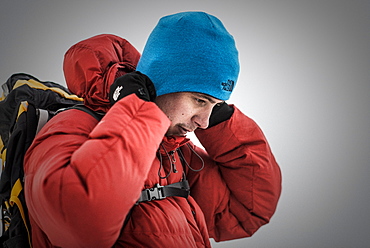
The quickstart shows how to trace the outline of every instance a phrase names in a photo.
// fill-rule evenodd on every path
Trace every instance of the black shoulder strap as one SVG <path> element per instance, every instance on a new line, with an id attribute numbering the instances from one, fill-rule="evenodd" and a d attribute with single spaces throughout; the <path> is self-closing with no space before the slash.
<path id="1" fill-rule="evenodd" d="M 99 121 L 104 117 L 105 113 L 99 112 L 94 111 L 82 104 L 77 104 L 73 106 L 65 109 L 65 110 L 70 109 L 77 109 L 85 112 L 89 114 Z"/>

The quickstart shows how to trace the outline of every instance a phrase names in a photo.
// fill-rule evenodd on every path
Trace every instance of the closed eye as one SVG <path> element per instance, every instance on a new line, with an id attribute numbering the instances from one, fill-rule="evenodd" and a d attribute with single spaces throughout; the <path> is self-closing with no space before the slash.
<path id="1" fill-rule="evenodd" d="M 202 105 L 206 104 L 206 101 L 202 99 L 198 98 L 194 98 L 197 103 Z"/>
<path id="2" fill-rule="evenodd" d="M 202 106 L 204 106 L 208 104 L 208 103 L 213 104 L 220 104 L 220 105 L 224 103 L 224 101 L 220 101 L 205 94 L 199 93 L 192 93 L 194 100 L 195 98 L 196 103 Z"/>

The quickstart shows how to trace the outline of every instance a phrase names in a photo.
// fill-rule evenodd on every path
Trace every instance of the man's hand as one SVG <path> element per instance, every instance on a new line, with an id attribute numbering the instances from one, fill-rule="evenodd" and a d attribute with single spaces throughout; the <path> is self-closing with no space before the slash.
<path id="1" fill-rule="evenodd" d="M 208 128 L 212 127 L 220 123 L 229 119 L 232 115 L 234 111 L 234 108 L 230 106 L 225 102 L 222 103 L 214 106 L 212 112 L 210 116 Z"/>
<path id="2" fill-rule="evenodd" d="M 128 95 L 134 93 L 143 100 L 148 101 L 154 101 L 156 97 L 156 93 L 155 88 L 151 80 L 147 76 L 137 71 L 128 73 L 116 79 L 112 85 L 111 85 L 109 94 L 109 98 L 111 105 Z"/>

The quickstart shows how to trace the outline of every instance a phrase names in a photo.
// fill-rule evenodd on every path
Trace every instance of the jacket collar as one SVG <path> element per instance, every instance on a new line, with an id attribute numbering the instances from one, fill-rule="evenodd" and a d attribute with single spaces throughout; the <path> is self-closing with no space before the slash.
<path id="1" fill-rule="evenodd" d="M 174 151 L 178 148 L 189 142 L 191 140 L 183 136 L 165 136 L 163 139 L 159 150 L 160 150 L 161 153 L 164 154 L 167 152 Z"/>

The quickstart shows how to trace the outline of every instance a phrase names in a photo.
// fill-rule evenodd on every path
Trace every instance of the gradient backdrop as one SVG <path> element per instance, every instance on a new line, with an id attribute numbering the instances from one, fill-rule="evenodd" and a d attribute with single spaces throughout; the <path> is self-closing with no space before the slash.
<path id="1" fill-rule="evenodd" d="M 149 34 L 161 16 L 187 10 L 202 10 L 219 17 L 235 38 L 240 52 L 241 72 L 237 87 L 231 101 L 261 126 L 282 169 L 283 177 L 283 192 L 277 211 L 270 224 L 263 227 L 251 238 L 229 242 L 213 243 L 215 247 L 279 247 L 283 248 L 346 247 L 370 247 L 370 170 L 369 166 L 370 156 L 370 1 L 354 0 L 319 0 L 209 1 L 205 0 L 169 1 L 118 1 L 32 1 L 2 0 L 0 4 L 0 81 L 1 85 L 14 72 L 24 72 L 32 74 L 42 80 L 50 80 L 65 84 L 62 69 L 63 55 L 70 46 L 83 39 L 102 33 L 112 33 L 128 39 L 141 52 Z"/>

